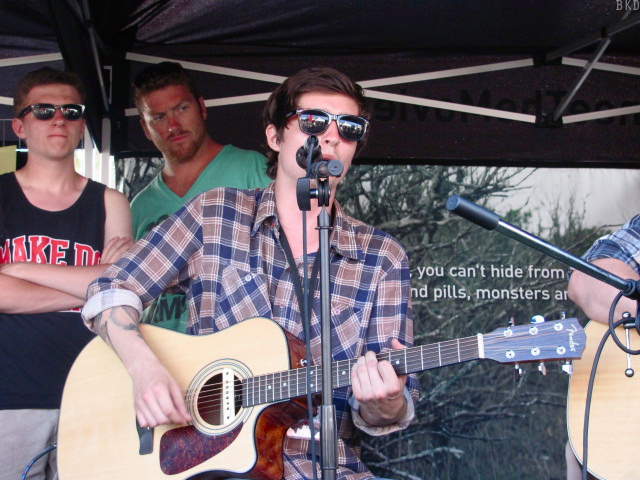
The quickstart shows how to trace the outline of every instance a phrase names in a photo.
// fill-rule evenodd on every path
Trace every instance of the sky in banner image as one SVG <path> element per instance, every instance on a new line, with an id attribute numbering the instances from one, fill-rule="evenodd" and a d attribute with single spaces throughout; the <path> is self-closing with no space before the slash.
<path id="1" fill-rule="evenodd" d="M 534 227 L 538 224 L 549 229 L 552 221 L 552 211 L 577 199 L 582 199 L 584 212 L 584 225 L 592 227 L 611 226 L 613 230 L 625 222 L 634 215 L 640 212 L 640 197 L 637 193 L 640 183 L 640 170 L 620 169 L 556 169 L 542 168 L 525 172 L 526 178 L 522 184 L 522 190 L 513 192 L 506 200 L 507 208 L 524 208 L 527 204 L 531 206 L 531 218 L 529 225 Z"/>

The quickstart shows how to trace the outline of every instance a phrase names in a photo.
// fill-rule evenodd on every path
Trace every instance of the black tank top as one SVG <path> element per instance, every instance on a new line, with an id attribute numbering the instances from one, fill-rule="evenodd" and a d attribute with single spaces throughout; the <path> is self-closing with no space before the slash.
<path id="1" fill-rule="evenodd" d="M 80 351 L 94 335 L 83 325 L 79 311 L 68 311 L 39 314 L 0 314 L 0 409 L 49 408 L 59 408 L 65 380 L 71 366 Z M 90 265 L 98 263 L 103 246 L 105 220 L 106 216 L 104 199 L 105 185 L 89 180 L 78 200 L 70 207 L 62 211 L 51 212 L 37 208 L 28 202 L 13 173 L 0 175 L 0 263 L 23 261 L 72 265 Z"/>

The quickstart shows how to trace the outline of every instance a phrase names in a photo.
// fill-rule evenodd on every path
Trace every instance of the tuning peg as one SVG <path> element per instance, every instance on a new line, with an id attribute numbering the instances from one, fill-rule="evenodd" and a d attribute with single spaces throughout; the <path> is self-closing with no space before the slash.
<path id="1" fill-rule="evenodd" d="M 531 323 L 533 324 L 544 323 L 546 319 L 545 318 L 544 316 L 540 315 L 535 315 L 531 317 L 530 322 Z"/>
<path id="2" fill-rule="evenodd" d="M 538 366 L 538 370 L 542 375 L 546 375 L 547 371 L 544 362 L 540 362 L 540 363 Z"/>
<path id="3" fill-rule="evenodd" d="M 516 381 L 519 381 L 523 374 L 523 370 L 518 362 L 517 361 L 514 365 L 514 377 Z"/>
<path id="4" fill-rule="evenodd" d="M 569 375 L 571 375 L 573 372 L 573 365 L 571 361 L 567 361 L 561 367 L 563 372 Z"/>

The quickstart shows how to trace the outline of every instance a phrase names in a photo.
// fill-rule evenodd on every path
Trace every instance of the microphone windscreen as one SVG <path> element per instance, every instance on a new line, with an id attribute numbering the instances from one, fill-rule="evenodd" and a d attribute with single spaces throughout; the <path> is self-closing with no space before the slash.
<path id="1" fill-rule="evenodd" d="M 307 169 L 307 159 L 309 155 L 309 151 L 312 150 L 312 154 L 311 163 L 312 163 L 319 159 L 322 155 L 320 146 L 316 136 L 311 134 L 307 139 L 303 145 L 298 150 L 296 154 L 296 160 L 298 165 L 306 171 Z"/>

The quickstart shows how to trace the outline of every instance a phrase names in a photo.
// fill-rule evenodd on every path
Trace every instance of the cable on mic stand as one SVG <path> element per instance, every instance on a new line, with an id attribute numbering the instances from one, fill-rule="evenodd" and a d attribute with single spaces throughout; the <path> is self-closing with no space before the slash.
<path id="1" fill-rule="evenodd" d="M 314 480 L 318 480 L 317 465 L 317 458 L 315 438 L 315 427 L 313 411 L 313 397 L 310 385 L 312 358 L 310 347 L 310 318 L 308 266 L 307 237 L 307 217 L 306 213 L 310 208 L 310 199 L 304 204 L 301 199 L 307 198 L 302 194 L 310 189 L 310 181 L 307 185 L 304 181 L 310 177 L 312 163 L 322 154 L 316 135 L 311 135 L 296 153 L 296 160 L 299 166 L 306 170 L 306 177 L 299 179 L 297 183 L 296 192 L 298 206 L 302 213 L 303 264 L 303 302 L 302 309 L 303 325 L 305 336 L 306 360 L 305 368 L 307 399 L 307 407 L 313 475 Z"/>
<path id="2" fill-rule="evenodd" d="M 333 392 L 331 338 L 330 266 L 329 257 L 329 233 L 331 229 L 331 219 L 327 209 L 330 199 L 330 191 L 328 179 L 332 176 L 337 177 L 342 175 L 344 167 L 339 160 L 324 160 L 316 136 L 311 135 L 296 153 L 296 159 L 299 166 L 306 169 L 306 176 L 297 180 L 296 195 L 299 208 L 302 212 L 303 236 L 304 280 L 305 287 L 304 298 L 304 322 L 307 326 L 307 381 L 310 381 L 311 358 L 309 345 L 310 335 L 310 317 L 307 267 L 306 212 L 311 209 L 311 199 L 315 198 L 322 211 L 318 216 L 319 248 L 316 258 L 320 260 L 320 291 L 321 309 L 320 314 L 322 361 L 322 404 L 320 408 L 321 434 L 320 438 L 321 448 L 323 480 L 335 480 L 337 470 L 337 423 L 335 406 L 333 402 Z M 317 476 L 315 460 L 315 434 L 313 418 L 309 419 L 310 441 L 313 459 L 314 480 Z M 310 389 L 308 385 L 308 405 L 312 412 Z M 311 187 L 311 179 L 315 179 L 315 188 Z"/>

